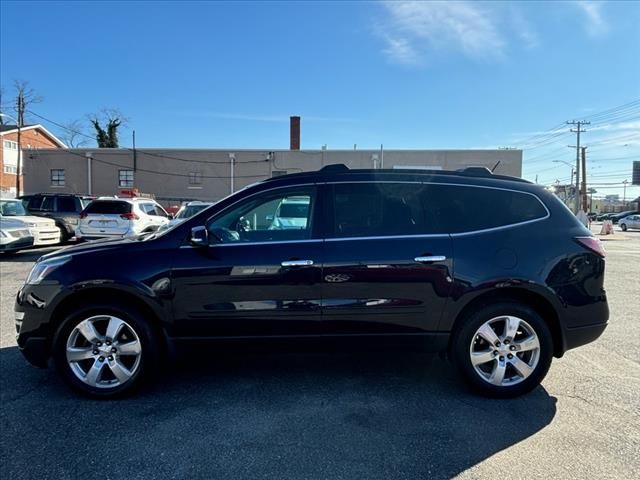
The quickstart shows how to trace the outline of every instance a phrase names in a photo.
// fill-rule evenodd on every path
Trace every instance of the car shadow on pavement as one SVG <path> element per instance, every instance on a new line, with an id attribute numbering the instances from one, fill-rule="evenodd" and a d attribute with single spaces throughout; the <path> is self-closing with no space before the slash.
<path id="1" fill-rule="evenodd" d="M 450 478 L 501 451 L 536 434 L 554 419 L 557 400 L 540 387 L 524 397 L 510 400 L 495 400 L 479 397 L 467 390 L 449 363 L 429 354 L 399 352 L 214 354 L 198 353 L 182 357 L 170 371 L 163 371 L 154 384 L 123 400 L 99 401 L 80 397 L 69 390 L 52 370 L 37 370 L 26 365 L 16 347 L 0 349 L 0 379 L 2 477 L 15 479 L 40 477 L 65 478 L 97 474 L 105 478 L 431 478 Z"/>

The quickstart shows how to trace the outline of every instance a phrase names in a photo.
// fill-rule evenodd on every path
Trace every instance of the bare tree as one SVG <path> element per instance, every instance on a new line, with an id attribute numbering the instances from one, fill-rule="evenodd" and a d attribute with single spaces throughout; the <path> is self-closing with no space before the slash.
<path id="1" fill-rule="evenodd" d="M 81 120 L 73 120 L 64 124 L 62 132 L 60 136 L 64 143 L 71 148 L 77 148 L 85 146 L 89 143 L 89 135 L 85 131 L 85 126 Z"/>
<path id="2" fill-rule="evenodd" d="M 118 131 L 119 127 L 126 123 L 126 119 L 118 109 L 104 109 L 98 114 L 90 115 L 89 119 L 95 130 L 96 134 L 96 139 L 99 148 L 119 148 Z"/>
<path id="3" fill-rule="evenodd" d="M 30 85 L 28 81 L 20 80 L 14 80 L 14 87 L 16 92 L 15 111 L 17 115 L 17 120 L 20 127 L 24 126 L 24 122 L 25 114 L 28 110 L 29 106 L 33 104 L 40 103 L 43 101 L 43 97 L 37 94 L 35 90 Z"/>

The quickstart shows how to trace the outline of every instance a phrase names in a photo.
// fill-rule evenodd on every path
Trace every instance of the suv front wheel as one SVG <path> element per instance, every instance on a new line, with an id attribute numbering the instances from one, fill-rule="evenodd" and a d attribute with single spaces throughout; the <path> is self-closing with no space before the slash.
<path id="1" fill-rule="evenodd" d="M 78 309 L 67 317 L 63 322 L 54 341 L 54 358 L 56 365 L 68 382 L 77 390 L 89 396 L 105 398 L 119 396 L 129 392 L 139 385 L 157 364 L 159 352 L 153 330 L 138 312 L 131 308 L 110 306 L 92 306 Z"/>
<path id="2" fill-rule="evenodd" d="M 509 303 L 502 303 L 483 307 L 463 320 L 452 339 L 452 358 L 469 383 L 479 392 L 488 396 L 506 398 L 518 396 L 528 392 L 540 384 L 550 366 L 553 354 L 553 345 L 550 331 L 544 320 L 533 310 L 527 306 Z"/>

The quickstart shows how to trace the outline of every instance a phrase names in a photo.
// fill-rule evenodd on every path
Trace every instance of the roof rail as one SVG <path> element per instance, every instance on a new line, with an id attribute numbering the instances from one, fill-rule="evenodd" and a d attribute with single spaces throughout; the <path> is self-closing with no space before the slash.
<path id="1" fill-rule="evenodd" d="M 335 172 L 339 172 L 350 171 L 349 167 L 344 164 L 328 164 L 330 165 L 323 166 L 319 171 L 328 173 Z"/>
<path id="2" fill-rule="evenodd" d="M 487 177 L 492 177 L 493 173 L 488 167 L 480 166 L 469 166 L 456 171 L 463 173 L 474 176 Z"/>

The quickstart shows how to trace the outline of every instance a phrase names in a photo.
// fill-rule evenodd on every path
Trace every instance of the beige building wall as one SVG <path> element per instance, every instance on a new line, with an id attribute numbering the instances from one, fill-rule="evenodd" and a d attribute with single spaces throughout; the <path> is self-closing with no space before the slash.
<path id="1" fill-rule="evenodd" d="M 491 169 L 495 168 L 495 173 L 520 177 L 522 172 L 522 152 L 518 150 L 386 150 L 382 153 L 378 150 L 211 150 L 181 149 L 144 149 L 136 151 L 136 168 L 134 185 L 141 192 L 153 194 L 157 199 L 167 204 L 193 199 L 204 200 L 217 200 L 232 192 L 230 155 L 234 157 L 233 191 L 282 172 L 291 173 L 316 170 L 328 164 L 343 163 L 352 168 L 430 168 L 454 170 L 470 166 L 485 166 Z M 128 149 L 54 149 L 24 152 L 24 189 L 26 194 L 44 192 L 89 193 L 97 195 L 116 195 L 123 187 L 119 186 L 119 170 L 133 170 L 133 152 Z M 51 169 L 63 169 L 65 173 L 65 186 L 52 186 L 51 181 Z M 200 177 L 201 184 L 190 184 L 190 175 Z"/>

